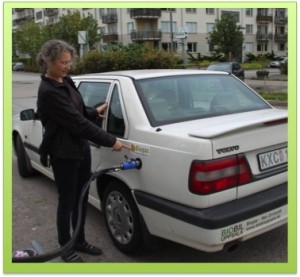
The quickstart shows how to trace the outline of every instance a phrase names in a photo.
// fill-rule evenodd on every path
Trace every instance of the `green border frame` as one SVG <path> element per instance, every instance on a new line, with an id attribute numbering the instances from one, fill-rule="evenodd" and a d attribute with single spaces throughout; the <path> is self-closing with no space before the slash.
<path id="1" fill-rule="evenodd" d="M 296 207 L 297 163 L 296 155 L 297 146 L 296 142 L 297 126 L 296 65 L 296 58 L 291 58 L 289 62 L 288 89 L 288 110 L 289 122 L 288 126 L 289 156 L 289 169 L 288 173 L 289 191 L 288 214 L 289 219 L 288 228 L 288 263 L 213 263 L 161 263 L 87 263 L 83 264 L 47 263 L 13 264 L 11 260 L 12 246 L 12 165 L 10 161 L 12 156 L 12 143 L 11 138 L 12 122 L 11 118 L 12 112 L 12 83 L 11 62 L 12 51 L 11 47 L 12 41 L 11 35 L 12 25 L 12 8 L 82 8 L 86 7 L 101 8 L 110 8 L 115 7 L 119 8 L 148 7 L 164 7 L 185 8 L 189 7 L 196 8 L 233 8 L 237 6 L 241 8 L 288 8 L 288 14 L 288 51 L 290 57 L 296 57 L 296 22 L 297 1 L 283 2 L 270 1 L 258 2 L 251 1 L 211 2 L 199 2 L 189 1 L 184 3 L 175 1 L 129 2 L 114 1 L 100 2 L 58 2 L 54 1 L 48 2 L 15 2 L 3 2 L 3 32 L 4 36 L 3 75 L 4 84 L 3 95 L 3 140 L 4 144 L 3 151 L 3 162 L 4 183 L 3 194 L 3 269 L 3 273 L 295 273 L 297 269 Z"/>

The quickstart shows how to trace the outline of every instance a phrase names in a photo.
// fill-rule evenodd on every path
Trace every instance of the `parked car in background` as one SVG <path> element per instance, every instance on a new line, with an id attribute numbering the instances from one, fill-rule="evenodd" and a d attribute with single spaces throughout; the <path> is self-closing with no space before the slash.
<path id="1" fill-rule="evenodd" d="M 269 62 L 268 67 L 271 68 L 280 68 L 282 62 L 286 59 L 288 58 L 283 56 L 282 57 L 278 57 L 274 58 L 274 60 Z"/>
<path id="2" fill-rule="evenodd" d="M 21 71 L 25 69 L 25 64 L 21 62 L 15 62 L 17 63 L 13 63 L 12 69 L 15 71 Z"/>
<path id="3" fill-rule="evenodd" d="M 283 65 L 287 64 L 288 62 L 288 57 L 285 57 L 281 62 L 280 60 L 280 64 Z"/>
<path id="4" fill-rule="evenodd" d="M 245 78 L 244 71 L 241 66 L 238 62 L 219 62 L 211 64 L 207 68 L 207 70 L 214 71 L 224 71 L 233 74 L 238 77 L 242 80 Z"/>
<path id="5" fill-rule="evenodd" d="M 196 70 L 138 70 L 112 72 L 74 76 L 73 79 L 82 95 L 86 106 L 95 107 L 106 101 L 110 104 L 105 113 L 105 118 L 97 123 L 106 131 L 116 136 L 125 144 L 130 146 L 132 151 L 112 152 L 110 148 L 102 147 L 91 142 L 92 164 L 92 171 L 99 170 L 114 166 L 124 160 L 124 154 L 130 159 L 141 159 L 142 167 L 138 170 L 127 172 L 118 171 L 100 176 L 90 185 L 89 202 L 103 212 L 107 229 L 114 244 L 122 252 L 132 254 L 140 250 L 146 240 L 150 246 L 152 238 L 163 238 L 207 252 L 221 251 L 225 246 L 234 248 L 241 242 L 281 226 L 287 222 L 287 110 L 274 108 L 241 80 L 227 73 Z M 34 171 L 38 171 L 53 179 L 51 167 L 41 166 L 38 150 L 43 137 L 43 127 L 33 108 L 14 115 L 12 137 L 20 175 L 28 178 Z"/>

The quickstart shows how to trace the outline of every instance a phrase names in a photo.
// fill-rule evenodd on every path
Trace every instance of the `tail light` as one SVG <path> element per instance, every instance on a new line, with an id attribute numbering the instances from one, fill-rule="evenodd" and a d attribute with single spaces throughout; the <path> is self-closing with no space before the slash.
<path id="1" fill-rule="evenodd" d="M 192 193 L 204 195 L 214 193 L 235 187 L 241 185 L 251 182 L 252 176 L 251 171 L 248 163 L 244 155 L 239 155 L 237 156 L 232 156 L 216 160 L 208 161 L 193 161 L 190 169 L 189 182 L 189 188 Z"/>

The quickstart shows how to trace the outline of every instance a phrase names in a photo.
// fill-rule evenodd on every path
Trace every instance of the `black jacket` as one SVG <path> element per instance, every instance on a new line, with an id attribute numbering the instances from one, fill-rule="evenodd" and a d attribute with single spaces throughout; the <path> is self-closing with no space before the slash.
<path id="1" fill-rule="evenodd" d="M 97 144 L 108 147 L 112 147 L 116 143 L 116 138 L 103 130 L 90 121 L 94 119 L 98 116 L 96 109 L 85 107 L 83 115 L 77 110 L 71 100 L 67 87 L 63 84 L 50 79 L 42 75 L 38 92 L 37 111 L 45 130 L 42 143 L 39 150 L 40 154 L 44 157 L 48 155 L 59 158 L 72 159 L 82 159 L 83 147 L 84 138 Z M 80 94 L 71 78 L 67 76 L 63 79 L 67 82 Z"/>

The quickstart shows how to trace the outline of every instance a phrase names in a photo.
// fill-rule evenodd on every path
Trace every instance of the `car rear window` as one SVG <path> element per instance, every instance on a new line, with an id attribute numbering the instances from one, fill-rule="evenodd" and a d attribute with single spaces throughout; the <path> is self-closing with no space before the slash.
<path id="1" fill-rule="evenodd" d="M 244 84 L 235 78 L 229 75 L 220 75 L 216 74 L 206 75 L 196 75 L 171 76 L 139 80 L 135 82 L 140 98 L 149 120 L 152 126 L 160 126 L 166 124 L 181 122 L 191 120 L 236 113 L 240 113 L 262 109 L 270 109 L 271 107 L 256 94 Z"/>

